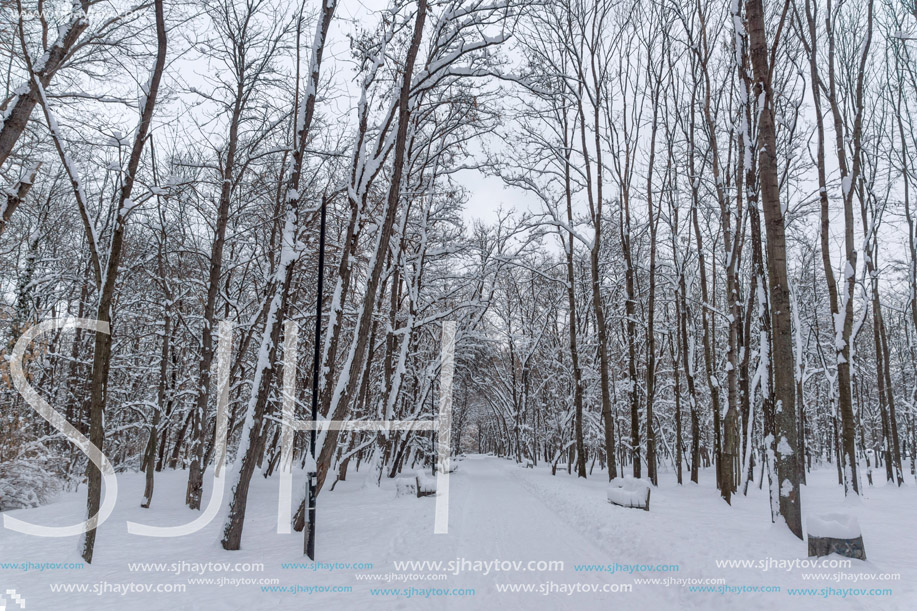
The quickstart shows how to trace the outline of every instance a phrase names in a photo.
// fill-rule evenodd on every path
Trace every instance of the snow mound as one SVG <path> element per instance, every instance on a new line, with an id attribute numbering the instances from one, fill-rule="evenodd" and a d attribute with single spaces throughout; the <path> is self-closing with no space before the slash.
<path id="1" fill-rule="evenodd" d="M 857 518 L 851 514 L 837 512 L 808 516 L 807 521 L 807 531 L 808 535 L 815 537 L 839 539 L 855 539 L 862 535 Z"/>

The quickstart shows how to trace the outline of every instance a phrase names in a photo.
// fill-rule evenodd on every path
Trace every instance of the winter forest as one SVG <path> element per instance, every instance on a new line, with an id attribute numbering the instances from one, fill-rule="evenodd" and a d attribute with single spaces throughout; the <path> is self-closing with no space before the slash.
<path id="1" fill-rule="evenodd" d="M 452 473 L 452 512 L 462 515 L 463 485 L 495 499 L 509 480 L 556 507 L 558 523 L 607 521 L 605 549 L 647 550 L 634 536 L 658 524 L 694 532 L 690 554 L 652 534 L 652 564 L 683 554 L 680 578 L 705 558 L 808 557 L 816 537 L 844 541 L 859 570 L 917 571 L 913 549 L 917 436 L 917 4 L 901 0 L 1 0 L 0 28 L 0 511 L 30 522 L 70 524 L 99 515 L 111 490 L 105 469 L 122 479 L 115 517 L 69 540 L 29 537 L 0 529 L 0 561 L 67 558 L 88 569 L 150 541 L 125 533 L 124 518 L 166 526 L 201 516 L 224 463 L 227 489 L 212 524 L 183 543 L 157 542 L 157 551 L 200 549 L 231 562 L 253 548 L 301 561 L 304 537 L 318 537 L 318 557 L 361 556 L 345 533 L 379 510 L 381 528 L 423 530 L 403 548 L 379 548 L 375 569 L 390 555 L 424 561 L 433 548 L 431 503 L 393 501 L 404 477 Z M 441 343 L 449 321 L 456 322 L 448 461 L 440 461 L 436 430 L 359 428 L 362 421 L 435 422 L 443 402 Z M 616 595 L 547 598 L 505 591 L 479 575 L 477 598 L 446 601 L 472 608 L 583 608 Z M 728 600 L 676 587 L 634 585 L 629 605 L 645 594 L 652 608 L 711 608 Z M 243 589 L 220 589 L 212 608 L 294 608 L 253 585 L 250 605 L 231 606 Z M 291 539 L 277 537 L 277 481 L 293 472 Z M 915 608 L 917 590 L 901 582 L 893 595 L 863 603 L 879 608 Z M 497 556 L 552 558 L 551 549 L 502 543 Z M 501 508 L 508 529 L 527 525 L 528 500 Z M 61 601 L 37 576 L 18 585 L 55 608 Z M 286 429 L 285 401 L 298 421 L 343 421 L 355 426 Z M 337 604 L 384 605 L 386 598 L 355 589 Z M 747 594 L 741 604 L 776 606 L 777 595 Z M 826 597 L 788 598 L 785 587 L 779 603 L 795 609 Z M 174 608 L 174 598 L 151 597 L 146 608 Z M 474 541 L 447 554 L 475 557 Z M 630 508 L 645 488 L 645 512 Z M 486 537 L 530 537 L 496 529 Z"/>

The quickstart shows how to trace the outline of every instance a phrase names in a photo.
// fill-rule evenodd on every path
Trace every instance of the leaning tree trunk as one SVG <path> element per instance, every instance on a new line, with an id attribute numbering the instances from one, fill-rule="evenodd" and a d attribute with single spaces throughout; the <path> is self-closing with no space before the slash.
<path id="1" fill-rule="evenodd" d="M 0 122 L 0 168 L 5 163 L 19 139 L 24 132 L 32 112 L 42 97 L 42 90 L 47 87 L 56 73 L 69 57 L 83 32 L 89 27 L 90 23 L 87 14 L 91 0 L 79 0 L 71 3 L 72 7 L 68 22 L 58 29 L 59 37 L 47 50 L 40 65 L 32 76 L 21 88 L 22 93 L 16 93 L 0 110 L 4 120 Z M 0 224 L 0 234 L 4 226 Z"/>
<path id="2" fill-rule="evenodd" d="M 333 392 L 331 420 L 341 420 L 348 413 L 348 399 L 354 395 L 367 349 L 367 339 L 370 329 L 375 301 L 385 262 L 385 254 L 388 250 L 401 192 L 409 124 L 411 115 L 411 90 L 412 74 L 420 46 L 427 9 L 427 0 L 419 0 L 412 37 L 407 53 L 399 95 L 398 121 L 395 142 L 391 181 L 379 235 L 354 336 L 347 358 L 349 365 L 342 373 Z M 317 460 L 317 471 L 316 494 L 321 490 L 329 470 L 339 431 L 329 430 L 325 434 Z"/>
<path id="3" fill-rule="evenodd" d="M 34 182 L 38 172 L 42 164 L 40 162 L 33 165 L 25 170 L 17 183 L 7 191 L 7 199 L 5 205 L 0 208 L 0 235 L 2 235 L 8 225 L 13 214 L 20 204 L 24 201 Z"/>
<path id="4" fill-rule="evenodd" d="M 296 258 L 296 243 L 300 219 L 300 180 L 314 113 L 323 53 L 329 28 L 337 5 L 335 0 L 322 1 L 321 17 L 317 23 L 310 64 L 309 84 L 302 108 L 296 114 L 299 124 L 295 126 L 297 135 L 297 147 L 294 153 L 293 169 L 287 184 L 287 208 L 282 240 L 283 245 L 279 263 L 268 291 L 269 299 L 250 399 L 247 408 L 237 460 L 241 461 L 233 476 L 232 497 L 221 540 L 222 547 L 227 550 L 240 550 L 249 486 L 262 446 L 268 397 L 274 374 L 274 362 L 286 311 Z"/>
<path id="5" fill-rule="evenodd" d="M 130 199 L 151 122 L 165 63 L 167 46 L 163 0 L 155 0 L 157 44 L 157 55 L 149 83 L 146 97 L 125 173 L 118 203 L 106 269 L 98 303 L 97 318 L 100 323 L 110 324 L 116 281 L 122 255 L 126 217 L 132 204 Z M 112 345 L 111 333 L 96 332 L 90 391 L 90 441 L 101 450 L 104 439 L 103 423 Z M 92 517 L 98 514 L 101 502 L 102 474 L 90 461 L 87 474 L 88 484 L 87 515 Z M 81 555 L 88 564 L 92 562 L 96 532 L 94 526 L 83 535 L 81 543 Z"/>

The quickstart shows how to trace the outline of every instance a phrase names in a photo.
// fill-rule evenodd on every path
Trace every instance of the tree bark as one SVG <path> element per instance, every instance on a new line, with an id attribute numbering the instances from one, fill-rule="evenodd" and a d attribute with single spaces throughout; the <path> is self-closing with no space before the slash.
<path id="1" fill-rule="evenodd" d="M 167 46 L 163 0 L 155 0 L 154 7 L 156 17 L 157 53 L 140 119 L 121 187 L 107 264 L 100 292 L 96 320 L 110 324 L 117 276 L 123 251 L 126 217 L 133 205 L 131 196 L 142 154 L 150 127 L 165 63 Z M 91 442 L 101 450 L 104 442 L 103 424 L 112 346 L 112 337 L 110 333 L 96 332 L 90 391 L 90 420 L 89 437 Z M 88 487 L 87 516 L 96 516 L 100 508 L 102 484 L 102 472 L 90 462 L 87 468 Z M 96 532 L 94 527 L 84 533 L 81 542 L 81 555 L 88 564 L 92 562 Z"/>
<path id="2" fill-rule="evenodd" d="M 773 368 L 775 402 L 775 425 L 777 438 L 772 441 L 779 492 L 779 510 L 791 532 L 799 538 L 803 539 L 797 463 L 794 454 L 799 450 L 796 437 L 795 376 L 793 341 L 787 266 L 787 256 L 784 213 L 780 200 L 777 159 L 776 127 L 774 121 L 774 95 L 772 89 L 772 62 L 766 36 L 763 0 L 746 0 L 745 4 L 750 57 L 755 82 L 754 92 L 761 102 L 758 130 L 758 162 L 762 202 L 767 240 L 767 266 L 773 338 L 772 343 L 772 362 L 780 365 Z"/>

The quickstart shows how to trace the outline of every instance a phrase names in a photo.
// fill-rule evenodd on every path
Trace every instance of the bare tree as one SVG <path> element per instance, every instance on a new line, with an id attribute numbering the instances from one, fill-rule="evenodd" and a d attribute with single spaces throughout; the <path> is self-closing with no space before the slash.
<path id="1" fill-rule="evenodd" d="M 794 356 L 788 278 L 784 209 L 781 204 L 778 179 L 776 127 L 774 121 L 774 93 L 772 89 L 773 65 L 790 2 L 785 3 L 773 41 L 768 45 L 762 0 L 745 0 L 746 29 L 749 43 L 749 54 L 754 77 L 754 92 L 761 100 L 758 140 L 758 165 L 760 174 L 761 200 L 767 237 L 767 263 L 773 339 L 773 361 L 782 364 L 773 371 L 775 402 L 775 434 L 780 439 L 770 438 L 768 451 L 773 453 L 776 475 L 779 511 L 792 533 L 802 539 L 801 501 L 799 494 L 799 475 L 794 454 L 798 449 L 795 404 Z"/>

